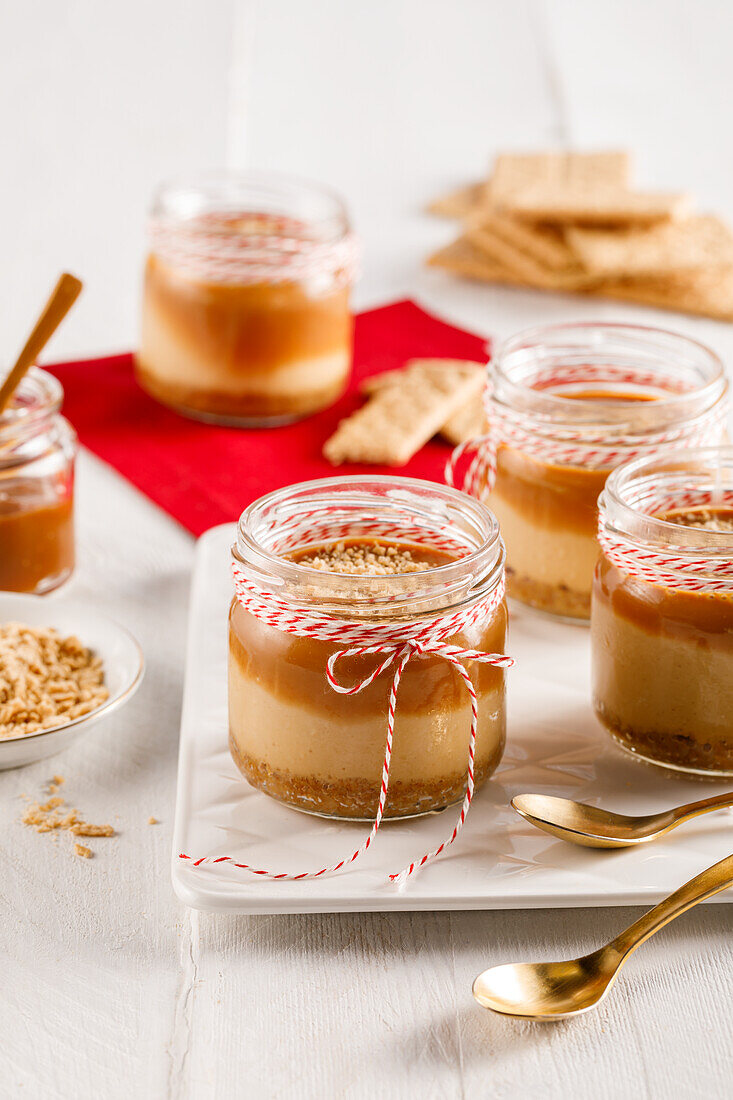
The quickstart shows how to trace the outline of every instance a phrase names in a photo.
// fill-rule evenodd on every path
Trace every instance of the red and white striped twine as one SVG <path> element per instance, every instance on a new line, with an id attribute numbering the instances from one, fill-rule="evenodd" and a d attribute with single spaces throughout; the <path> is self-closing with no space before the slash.
<path id="1" fill-rule="evenodd" d="M 248 217 L 254 223 L 248 230 L 224 232 L 226 225 L 236 222 L 236 215 L 203 215 L 186 222 L 154 218 L 149 221 L 149 234 L 152 251 L 175 269 L 208 283 L 223 285 L 275 284 L 326 279 L 334 286 L 350 285 L 357 276 L 359 252 L 356 236 L 348 232 L 334 240 L 320 240 L 309 234 L 307 224 L 294 219 L 269 215 L 239 215 L 245 221 Z M 263 232 L 252 231 L 257 223 L 262 224 Z"/>
<path id="2" fill-rule="evenodd" d="M 179 858 L 191 861 L 193 866 L 224 863 L 268 879 L 296 881 L 319 878 L 349 866 L 370 848 L 381 825 L 387 801 L 398 691 L 404 670 L 410 661 L 424 657 L 437 657 L 448 662 L 462 679 L 470 699 L 471 715 L 466 790 L 458 819 L 449 838 L 398 873 L 388 875 L 391 882 L 402 881 L 434 859 L 455 840 L 464 825 L 474 794 L 474 764 L 478 717 L 477 691 L 463 662 L 475 662 L 508 669 L 514 662 L 512 658 L 501 654 L 463 648 L 449 643 L 449 638 L 494 615 L 504 597 L 504 576 L 486 595 L 466 608 L 444 615 L 431 615 L 406 621 L 352 621 L 309 607 L 300 607 L 279 598 L 250 580 L 239 562 L 234 560 L 232 570 L 236 594 L 243 608 L 261 622 L 289 634 L 343 644 L 328 660 L 325 675 L 332 690 L 343 695 L 357 695 L 385 673 L 393 673 L 388 702 L 385 746 L 377 811 L 370 832 L 361 845 L 347 857 L 317 870 L 294 873 L 263 870 L 241 862 L 230 856 L 207 856 L 196 858 L 181 853 Z M 362 679 L 350 685 L 342 684 L 336 675 L 339 661 L 358 656 L 381 657 L 371 672 Z M 303 520 L 318 518 L 322 509 L 293 518 L 293 526 L 300 526 L 297 545 L 313 542 L 322 527 L 311 524 L 306 533 L 302 526 Z M 460 544 L 465 554 L 468 547 L 446 533 L 443 540 L 432 530 L 429 541 L 432 547 L 456 549 Z M 403 539 L 427 542 L 425 528 L 407 528 L 403 525 L 394 531 Z M 370 524 L 370 533 L 388 537 L 391 527 L 386 523 Z M 333 521 L 328 527 L 328 538 L 333 541 Z M 364 524 L 359 524 L 359 536 L 366 534 Z"/>
<path id="3" fill-rule="evenodd" d="M 656 586 L 694 593 L 713 593 L 733 596 L 733 547 L 711 548 L 710 555 L 701 554 L 696 548 L 671 545 L 659 549 L 636 541 L 614 528 L 610 520 L 608 504 L 603 493 L 599 502 L 598 538 L 604 556 L 624 574 Z M 713 490 L 694 488 L 674 492 L 644 483 L 627 503 L 643 515 L 662 518 L 671 511 L 686 511 L 702 509 L 733 508 L 733 490 Z M 711 533 L 698 528 L 701 535 Z"/>
<path id="4" fill-rule="evenodd" d="M 471 458 L 460 487 L 466 492 L 479 499 L 491 493 L 496 479 L 498 450 L 502 446 L 510 447 L 546 463 L 597 469 L 609 469 L 641 455 L 651 456 L 675 443 L 694 445 L 719 442 L 724 432 L 727 405 L 722 399 L 699 415 L 672 428 L 645 433 L 621 434 L 608 424 L 597 429 L 561 427 L 550 418 L 533 416 L 494 400 L 492 383 L 488 379 L 483 398 L 489 427 L 485 435 L 467 441 L 455 448 L 445 468 L 445 481 L 455 487 L 457 468 L 464 458 Z M 668 395 L 692 394 L 694 389 L 681 383 L 680 378 L 661 370 L 622 368 L 612 365 L 573 364 L 539 370 L 525 385 L 541 392 L 584 383 L 599 385 L 631 385 L 663 392 Z"/>

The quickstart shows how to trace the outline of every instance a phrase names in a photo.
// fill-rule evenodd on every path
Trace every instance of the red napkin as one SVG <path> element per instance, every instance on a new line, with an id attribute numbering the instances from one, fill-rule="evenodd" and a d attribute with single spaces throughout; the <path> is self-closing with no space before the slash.
<path id="1" fill-rule="evenodd" d="M 350 390 L 335 406 L 302 422 L 272 429 L 247 430 L 206 425 L 171 412 L 150 399 L 135 383 L 131 355 L 60 364 L 51 368 L 65 388 L 64 413 L 76 429 L 83 444 L 116 469 L 196 536 L 215 524 L 236 520 L 245 506 L 264 493 L 298 481 L 351 472 L 394 473 L 441 481 L 449 445 L 433 439 L 404 468 L 342 466 L 334 469 L 322 456 L 320 449 L 339 421 L 359 404 L 358 383 L 367 376 L 398 367 L 414 356 L 482 360 L 488 357 L 487 343 L 481 338 L 451 326 L 426 313 L 412 301 L 402 301 L 357 315 L 355 326 L 354 372 Z"/>

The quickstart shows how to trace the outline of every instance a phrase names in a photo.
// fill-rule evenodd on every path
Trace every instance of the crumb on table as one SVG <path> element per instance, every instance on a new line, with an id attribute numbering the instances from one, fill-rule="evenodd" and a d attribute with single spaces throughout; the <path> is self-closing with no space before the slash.
<path id="1" fill-rule="evenodd" d="M 93 858 L 94 853 L 91 849 L 79 843 L 74 843 L 74 851 L 77 856 L 87 859 Z"/>

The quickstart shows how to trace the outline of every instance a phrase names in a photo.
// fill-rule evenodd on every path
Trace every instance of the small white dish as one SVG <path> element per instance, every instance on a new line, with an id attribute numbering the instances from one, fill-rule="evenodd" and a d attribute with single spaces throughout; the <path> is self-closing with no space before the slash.
<path id="1" fill-rule="evenodd" d="M 19 738 L 0 741 L 0 771 L 36 762 L 62 751 L 78 736 L 129 700 L 140 685 L 144 671 L 144 660 L 141 648 L 132 635 L 121 625 L 79 600 L 0 592 L 0 623 L 19 622 L 32 626 L 53 627 L 63 636 L 75 635 L 102 659 L 109 697 L 99 708 L 66 725 L 41 731 Z"/>

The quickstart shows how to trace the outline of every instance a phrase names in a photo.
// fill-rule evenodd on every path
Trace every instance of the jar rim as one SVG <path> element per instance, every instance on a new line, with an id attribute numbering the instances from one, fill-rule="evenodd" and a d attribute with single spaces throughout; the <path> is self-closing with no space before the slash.
<path id="1" fill-rule="evenodd" d="M 729 385 L 722 360 L 715 352 L 702 342 L 681 333 L 653 326 L 601 321 L 578 321 L 527 328 L 502 342 L 487 369 L 494 391 L 493 399 L 509 407 L 521 408 L 528 415 L 561 431 L 596 431 L 606 426 L 620 432 L 639 430 L 639 420 L 648 429 L 651 421 L 673 423 L 706 413 L 727 395 Z M 650 357 L 669 368 L 676 354 L 676 369 L 682 370 L 683 361 L 689 372 L 701 374 L 701 384 L 646 402 L 609 402 L 571 397 L 538 388 L 511 375 L 523 363 L 516 361 L 523 351 L 531 352 L 535 359 L 543 345 L 547 345 L 553 356 L 564 362 L 576 356 L 579 363 L 612 355 L 638 364 L 640 356 Z M 613 352 L 603 351 L 603 339 L 609 344 L 616 340 L 619 346 Z M 570 354 L 560 341 L 563 337 L 574 341 Z"/>
<path id="2" fill-rule="evenodd" d="M 292 591 L 309 603 L 301 588 L 318 585 L 318 607 L 349 618 L 358 618 L 371 611 L 388 609 L 393 615 L 411 614 L 427 600 L 441 599 L 440 609 L 459 607 L 485 596 L 503 577 L 505 552 L 496 517 L 481 502 L 455 489 L 433 482 L 402 476 L 362 475 L 354 477 L 338 476 L 297 483 L 266 494 L 248 506 L 241 515 L 232 554 L 261 587 L 274 591 L 284 598 L 292 598 Z M 329 499 L 334 502 L 341 522 L 348 522 L 349 508 L 365 516 L 415 516 L 426 534 L 434 533 L 437 542 L 440 523 L 463 537 L 467 552 L 449 562 L 416 572 L 381 575 L 349 574 L 320 570 L 289 560 L 267 543 L 266 536 L 277 530 L 277 514 L 280 509 L 283 522 L 294 516 L 308 517 L 307 506 Z M 319 544 L 338 541 L 338 537 L 322 537 Z M 340 537 L 358 538 L 357 533 Z M 437 524 L 431 529 L 431 516 Z"/>
<path id="3" fill-rule="evenodd" d="M 322 243 L 339 241 L 349 233 L 349 219 L 344 201 L 336 191 L 315 181 L 282 173 L 255 171 L 238 172 L 219 170 L 162 182 L 154 191 L 150 211 L 151 219 L 194 226 L 197 218 L 210 213 L 240 213 L 244 212 L 298 216 L 311 228 L 318 231 L 317 240 Z"/>
<path id="4" fill-rule="evenodd" d="M 0 439 L 5 439 L 58 413 L 63 403 L 64 392 L 61 383 L 50 373 L 35 366 L 29 369 L 19 384 L 10 404 L 0 416 Z"/>
<path id="5" fill-rule="evenodd" d="M 733 532 L 687 526 L 662 519 L 653 511 L 643 511 L 643 505 L 654 509 L 654 500 L 666 499 L 671 503 L 676 493 L 701 493 L 701 503 L 687 505 L 687 510 L 714 506 L 713 502 L 702 503 L 705 494 L 723 491 L 722 476 L 727 471 L 725 492 L 733 499 L 733 445 L 715 447 L 681 448 L 653 456 L 643 456 L 622 465 L 612 471 L 599 498 L 599 517 L 604 528 L 648 547 L 662 547 L 673 546 L 683 554 L 698 554 L 702 551 L 716 558 L 733 559 Z"/>

